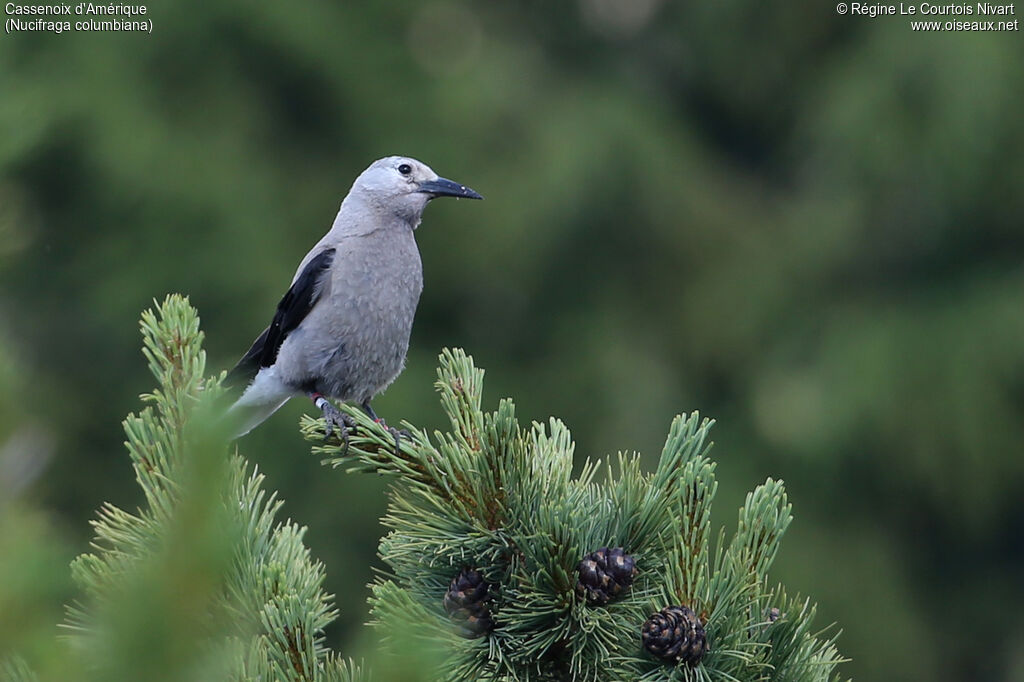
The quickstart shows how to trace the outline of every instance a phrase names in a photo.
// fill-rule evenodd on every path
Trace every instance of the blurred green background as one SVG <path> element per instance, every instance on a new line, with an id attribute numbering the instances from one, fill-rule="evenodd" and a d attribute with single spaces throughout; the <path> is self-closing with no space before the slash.
<path id="1" fill-rule="evenodd" d="M 265 325 L 302 255 L 327 229 L 353 178 L 376 157 L 409 154 L 486 195 L 485 203 L 436 201 L 418 232 L 426 279 L 406 372 L 374 405 L 390 422 L 443 425 L 432 387 L 436 355 L 443 346 L 463 346 L 487 369 L 487 399 L 513 396 L 526 420 L 558 415 L 573 429 L 581 458 L 634 449 L 655 457 L 674 413 L 696 409 L 717 419 L 718 523 L 730 525 L 745 492 L 768 476 L 785 478 L 796 515 L 774 575 L 820 603 L 820 622 L 839 621 L 846 674 L 861 680 L 1024 680 L 1024 456 L 1024 46 L 1019 33 L 914 33 L 907 18 L 838 16 L 832 3 L 672 2 L 666 0 L 531 2 L 242 3 L 228 1 L 149 6 L 153 34 L 6 34 L 0 37 L 0 479 L 0 649 L 42 647 L 71 597 L 65 562 L 88 546 L 95 509 L 105 500 L 133 510 L 140 502 L 118 424 L 152 385 L 140 353 L 136 318 L 155 296 L 182 291 L 200 308 L 212 369 L 229 368 Z M 309 525 L 308 544 L 324 563 L 342 615 L 327 639 L 344 654 L 358 656 L 373 644 L 362 627 L 384 505 L 384 481 L 323 470 L 297 432 L 297 418 L 310 406 L 297 399 L 239 444 L 287 500 L 284 514 Z"/>

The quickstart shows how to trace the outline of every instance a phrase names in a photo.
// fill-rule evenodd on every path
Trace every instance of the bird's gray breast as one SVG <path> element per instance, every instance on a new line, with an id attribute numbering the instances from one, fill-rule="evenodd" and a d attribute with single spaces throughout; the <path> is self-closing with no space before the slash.
<path id="1" fill-rule="evenodd" d="M 404 367 L 414 315 L 422 289 L 422 266 L 411 228 L 402 226 L 383 229 L 369 234 L 347 237 L 341 240 L 331 273 L 319 300 L 307 318 L 282 346 L 282 356 L 287 352 L 286 345 L 294 345 L 292 376 L 305 377 L 306 386 L 340 400 L 361 402 L 370 399 L 389 385 Z"/>

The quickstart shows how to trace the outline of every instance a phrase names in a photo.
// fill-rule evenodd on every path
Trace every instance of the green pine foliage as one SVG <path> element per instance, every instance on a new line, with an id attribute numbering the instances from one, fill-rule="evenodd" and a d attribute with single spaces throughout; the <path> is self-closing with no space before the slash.
<path id="1" fill-rule="evenodd" d="M 19 656 L 12 656 L 0 662 L 0 680 L 4 680 L 4 682 L 39 682 L 39 678 L 24 659 Z"/>
<path id="2" fill-rule="evenodd" d="M 436 670 L 423 679 L 468 680 L 582 680 L 821 681 L 838 679 L 835 634 L 813 630 L 814 608 L 807 599 L 788 597 L 783 587 L 769 584 L 768 573 L 792 516 L 782 482 L 769 479 L 748 495 L 732 540 L 712 531 L 710 513 L 717 486 L 707 438 L 712 422 L 695 413 L 674 419 L 656 471 L 644 473 L 637 455 L 619 455 L 608 465 L 587 461 L 573 478 L 573 442 L 569 430 L 558 420 L 522 428 L 510 399 L 501 400 L 495 412 L 481 411 L 483 373 L 463 351 L 444 351 L 436 384 L 452 431 L 430 435 L 405 423 L 409 435 L 399 439 L 355 408 L 347 411 L 358 423 L 347 443 L 323 441 L 323 422 L 306 417 L 301 428 L 325 463 L 350 470 L 396 474 L 378 553 L 391 571 L 373 586 L 372 613 L 383 640 L 398 652 L 434 647 Z M 649 616 L 670 605 L 690 606 L 706 628 L 708 649 L 696 665 L 661 661 L 642 647 L 640 629 Z M 581 557 L 601 547 L 623 547 L 635 560 L 638 572 L 631 587 L 605 606 L 589 605 L 577 588 Z M 490 586 L 486 603 L 494 629 L 475 637 L 459 629 L 442 605 L 450 584 L 463 570 L 479 570 Z"/>
<path id="3" fill-rule="evenodd" d="M 301 428 L 328 464 L 396 475 L 379 551 L 390 571 L 373 585 L 372 617 L 382 642 L 399 655 L 378 661 L 384 681 L 465 680 L 825 681 L 838 679 L 835 633 L 813 630 L 814 605 L 769 582 L 768 573 L 792 516 L 782 483 L 770 479 L 747 495 L 733 538 L 712 531 L 711 509 L 717 486 L 708 437 L 712 422 L 695 413 L 674 419 L 656 471 L 644 472 L 636 455 L 618 455 L 609 465 L 587 461 L 573 477 L 573 439 L 560 420 L 520 427 L 512 400 L 501 400 L 495 412 L 482 411 L 483 373 L 463 351 L 444 351 L 437 384 L 452 430 L 430 434 L 406 424 L 409 433 L 399 438 L 355 408 L 346 408 L 357 423 L 347 442 L 322 440 L 322 421 L 305 418 Z M 173 295 L 142 316 L 143 351 L 158 384 L 141 412 L 125 419 L 126 444 L 145 502 L 134 513 L 106 503 L 95 520 L 93 549 L 72 562 L 72 576 L 84 596 L 67 610 L 64 659 L 41 666 L 14 656 L 0 663 L 0 679 L 21 682 L 53 679 L 178 681 L 193 680 L 360 682 L 366 672 L 326 648 L 323 631 L 337 614 L 322 585 L 326 571 L 303 544 L 304 527 L 276 520 L 283 502 L 263 488 L 263 477 L 229 446 L 220 377 L 207 378 L 198 316 L 185 298 Z M 688 606 L 704 628 L 708 646 L 692 660 L 666 661 L 646 650 L 639 635 L 646 620 L 666 606 Z M 623 548 L 638 568 L 633 581 L 605 603 L 589 602 L 580 585 L 580 559 L 600 548 Z M 469 604 L 479 621 L 459 621 L 459 608 L 484 593 L 467 587 L 455 595 L 452 581 L 461 575 L 467 586 L 486 582 L 486 597 Z"/>
<path id="4" fill-rule="evenodd" d="M 105 503 L 94 523 L 93 551 L 78 557 L 72 564 L 73 577 L 86 596 L 68 609 L 66 631 L 74 650 L 82 659 L 85 680 L 239 680 L 353 682 L 363 675 L 357 667 L 336 657 L 324 645 L 323 630 L 337 614 L 323 588 L 324 568 L 303 544 L 304 527 L 275 520 L 283 502 L 263 488 L 263 477 L 238 454 L 230 454 L 224 420 L 218 417 L 219 378 L 204 378 L 205 360 L 198 316 L 185 297 L 171 296 L 141 318 L 144 352 L 159 387 L 142 398 L 148 406 L 124 420 L 126 443 L 146 504 L 133 513 Z"/>

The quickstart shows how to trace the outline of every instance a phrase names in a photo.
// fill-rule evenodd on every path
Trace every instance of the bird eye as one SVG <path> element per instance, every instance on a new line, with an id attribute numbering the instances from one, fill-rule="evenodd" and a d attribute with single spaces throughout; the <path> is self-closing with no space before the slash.
<path id="1" fill-rule="evenodd" d="M 412 169 L 409 164 L 402 164 L 398 167 L 398 171 L 403 175 L 409 175 Z"/>

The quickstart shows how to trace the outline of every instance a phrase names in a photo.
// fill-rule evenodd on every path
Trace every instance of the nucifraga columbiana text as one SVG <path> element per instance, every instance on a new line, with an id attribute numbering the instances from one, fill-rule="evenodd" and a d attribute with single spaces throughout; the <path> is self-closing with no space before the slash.
<path id="1" fill-rule="evenodd" d="M 428 201 L 441 196 L 482 199 L 481 195 L 466 186 L 438 176 L 430 167 L 410 157 L 392 156 L 374 161 L 355 181 L 341 205 L 332 227 L 302 260 L 271 322 L 228 375 L 226 384 L 248 386 L 229 411 L 238 422 L 237 436 L 244 435 L 271 415 L 293 396 L 306 394 L 324 414 L 328 436 L 336 426 L 345 440 L 350 420 L 329 399 L 357 403 L 371 418 L 378 420 L 369 402 L 392 382 L 404 368 L 415 310 L 422 290 L 422 265 L 414 235 Z"/>

